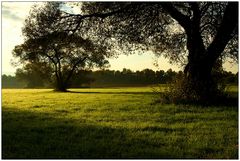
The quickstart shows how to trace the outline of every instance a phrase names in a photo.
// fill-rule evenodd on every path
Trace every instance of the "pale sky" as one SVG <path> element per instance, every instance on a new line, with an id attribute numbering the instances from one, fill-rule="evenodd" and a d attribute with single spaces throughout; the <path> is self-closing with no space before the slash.
<path id="1" fill-rule="evenodd" d="M 14 74 L 16 69 L 16 68 L 11 65 L 11 59 L 14 59 L 11 52 L 16 45 L 23 43 L 23 38 L 21 32 L 25 18 L 28 16 L 31 6 L 37 2 L 2 2 L 2 19 L 1 23 L 2 27 L 2 74 Z M 167 70 L 171 68 L 176 71 L 183 69 L 176 65 L 172 65 L 168 63 L 168 60 L 162 57 L 158 58 L 158 62 L 159 66 L 157 67 L 153 65 L 155 60 L 154 54 L 146 53 L 141 55 L 136 54 L 127 56 L 125 55 L 121 55 L 117 58 L 111 59 L 109 60 L 111 67 L 108 69 L 115 70 L 121 70 L 125 67 L 134 71 L 138 70 L 142 70 L 148 68 L 155 70 Z M 224 63 L 224 67 L 227 71 L 231 71 L 235 73 L 238 71 L 238 65 L 236 64 Z"/>

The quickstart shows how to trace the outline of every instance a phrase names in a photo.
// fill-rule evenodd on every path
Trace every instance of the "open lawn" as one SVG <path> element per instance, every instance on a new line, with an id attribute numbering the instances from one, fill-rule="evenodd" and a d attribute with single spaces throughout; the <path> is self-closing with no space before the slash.
<path id="1" fill-rule="evenodd" d="M 116 88 L 94 89 L 71 89 L 72 92 L 64 93 L 60 93 L 54 92 L 50 89 L 2 89 L 2 156 L 4 159 L 9 158 L 37 158 L 41 159 L 48 158 L 114 158 L 205 158 L 213 159 L 222 158 L 238 158 L 238 107 L 207 107 L 184 105 L 168 105 L 154 104 L 154 94 L 151 88 L 146 87 L 142 88 Z M 233 87 L 232 92 L 238 92 Z"/>

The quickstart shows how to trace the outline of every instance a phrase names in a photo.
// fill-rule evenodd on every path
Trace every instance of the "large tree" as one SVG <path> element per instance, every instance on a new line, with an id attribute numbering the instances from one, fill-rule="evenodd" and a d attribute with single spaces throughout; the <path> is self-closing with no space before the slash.
<path id="1" fill-rule="evenodd" d="M 40 7 L 35 6 L 30 13 L 30 16 L 26 19 L 25 24 L 23 29 L 23 33 L 25 40 L 23 44 L 15 46 L 13 53 L 14 56 L 20 58 L 21 63 L 23 63 L 25 67 L 30 64 L 46 64 L 52 69 L 48 72 L 52 72 L 55 84 L 55 89 L 59 91 L 65 91 L 69 87 L 69 83 L 75 71 L 87 68 L 91 68 L 95 66 L 100 67 L 107 65 L 108 61 L 105 59 L 110 56 L 105 47 L 95 44 L 90 40 L 86 38 L 82 38 L 79 34 L 69 34 L 68 32 L 64 31 L 65 27 L 64 25 L 60 25 L 61 21 L 60 17 L 62 16 L 61 9 L 61 3 L 55 2 L 47 2 L 44 6 Z"/>
<path id="2" fill-rule="evenodd" d="M 122 51 L 133 52 L 137 50 L 151 50 L 157 55 L 163 55 L 168 58 L 173 63 L 180 63 L 185 66 L 184 72 L 185 74 L 184 92 L 190 91 L 187 95 L 194 95 L 194 99 L 208 100 L 217 95 L 218 91 L 217 84 L 213 81 L 212 72 L 215 67 L 219 66 L 225 58 L 231 58 L 237 61 L 238 55 L 238 2 L 110 2 L 83 2 L 80 6 L 83 12 L 78 14 L 67 13 L 61 18 L 68 22 L 67 30 L 73 33 L 84 31 L 84 35 L 91 35 L 91 39 L 97 41 L 104 40 L 105 44 L 116 48 L 116 46 L 121 47 Z"/>

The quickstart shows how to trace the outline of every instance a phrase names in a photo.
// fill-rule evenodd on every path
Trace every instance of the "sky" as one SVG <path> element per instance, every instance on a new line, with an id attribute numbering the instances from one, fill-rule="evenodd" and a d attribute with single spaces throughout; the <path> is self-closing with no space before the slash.
<path id="1" fill-rule="evenodd" d="M 2 2 L 2 19 L 1 23 L 2 27 L 2 62 L 2 74 L 14 75 L 16 69 L 22 66 L 13 67 L 10 62 L 16 62 L 16 58 L 12 58 L 12 51 L 15 46 L 23 43 L 23 37 L 21 33 L 21 30 L 24 24 L 24 19 L 28 16 L 31 6 L 37 2 Z M 141 55 L 137 54 L 126 56 L 128 55 L 121 55 L 117 58 L 113 58 L 109 60 L 110 64 L 110 70 L 121 70 L 124 68 L 130 69 L 134 71 L 138 70 L 142 70 L 147 68 L 155 70 L 166 70 L 170 69 L 177 71 L 182 70 L 182 67 L 180 66 L 169 64 L 167 59 L 161 57 L 157 59 L 158 67 L 153 65 L 156 60 L 154 54 L 148 52 Z M 234 73 L 238 72 L 238 65 L 227 62 L 223 65 L 225 70 L 234 72 Z"/>

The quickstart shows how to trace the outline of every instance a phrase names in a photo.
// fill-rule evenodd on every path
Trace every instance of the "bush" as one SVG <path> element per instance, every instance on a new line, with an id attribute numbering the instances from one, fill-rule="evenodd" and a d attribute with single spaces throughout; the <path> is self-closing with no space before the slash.
<path id="1" fill-rule="evenodd" d="M 223 105 L 232 104 L 232 98 L 227 94 L 226 89 L 226 84 L 213 82 L 211 86 L 211 88 L 207 87 L 203 84 L 198 83 L 200 82 L 188 82 L 186 78 L 182 77 L 183 78 L 177 78 L 171 83 L 167 84 L 167 87 L 163 88 L 161 87 L 153 89 L 158 96 L 157 102 L 159 103 L 166 104 L 174 103 L 172 104 L 191 104 L 210 105 L 218 105 L 216 104 Z M 197 86 L 197 91 L 196 88 L 196 84 Z"/>

